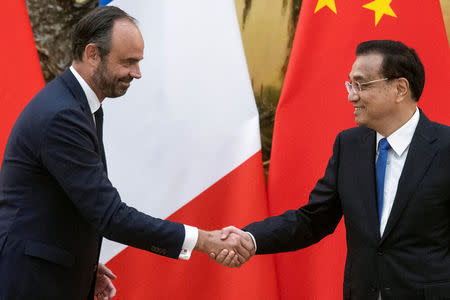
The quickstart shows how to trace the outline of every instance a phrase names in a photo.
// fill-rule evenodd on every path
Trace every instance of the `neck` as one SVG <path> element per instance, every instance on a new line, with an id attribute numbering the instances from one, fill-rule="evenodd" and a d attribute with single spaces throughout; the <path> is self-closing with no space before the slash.
<path id="1" fill-rule="evenodd" d="M 92 79 L 92 76 L 94 72 L 95 71 L 90 68 L 85 63 L 77 61 L 73 61 L 72 64 L 73 67 L 86 82 L 89 86 L 94 92 L 98 98 L 101 104 L 105 98 L 105 97 L 101 92 L 99 88 L 98 89 Z"/>
<path id="2" fill-rule="evenodd" d="M 385 137 L 389 137 L 389 136 L 400 128 L 410 120 L 414 114 L 416 110 L 416 106 L 414 102 L 414 105 L 411 105 L 401 110 L 390 119 L 392 120 L 383 120 L 383 125 L 376 129 L 375 130 L 379 133 Z"/>

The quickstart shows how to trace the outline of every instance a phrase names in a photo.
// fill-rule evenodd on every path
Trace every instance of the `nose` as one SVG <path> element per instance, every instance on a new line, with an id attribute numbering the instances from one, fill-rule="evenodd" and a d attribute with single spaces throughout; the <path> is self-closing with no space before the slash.
<path id="1" fill-rule="evenodd" d="M 139 64 L 136 64 L 131 70 L 129 74 L 132 77 L 136 79 L 140 79 L 142 76 L 140 70 Z"/>
<path id="2" fill-rule="evenodd" d="M 359 94 L 352 91 L 348 94 L 348 101 L 351 102 L 355 102 L 359 100 Z"/>

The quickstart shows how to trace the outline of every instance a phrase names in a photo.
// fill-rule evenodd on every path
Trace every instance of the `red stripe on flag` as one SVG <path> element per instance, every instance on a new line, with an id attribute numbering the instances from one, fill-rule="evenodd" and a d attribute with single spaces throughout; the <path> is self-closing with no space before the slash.
<path id="1" fill-rule="evenodd" d="M 278 299 L 273 256 L 256 256 L 239 269 L 228 269 L 214 263 L 205 254 L 194 252 L 190 261 L 172 260 L 130 247 L 128 247 L 111 260 L 108 265 L 118 277 L 115 282 L 118 292 L 117 299 L 250 299 Z M 268 216 L 261 152 L 260 151 L 198 196 L 167 219 L 196 226 L 202 229 L 212 230 L 231 225 L 241 227 L 253 221 L 259 220 Z"/>
<path id="2" fill-rule="evenodd" d="M 0 148 L 0 157 L 3 158 L 4 149 L 11 129 L 20 112 L 33 96 L 43 87 L 44 83 L 37 53 L 26 8 L 25 1 L 4 1 L 0 10 L 0 35 L 3 41 L 0 50 Z"/>

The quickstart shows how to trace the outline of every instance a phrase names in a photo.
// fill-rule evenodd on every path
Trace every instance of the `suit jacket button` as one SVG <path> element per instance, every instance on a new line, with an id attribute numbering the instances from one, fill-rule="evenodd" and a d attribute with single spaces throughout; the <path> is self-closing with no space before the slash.
<path id="1" fill-rule="evenodd" d="M 383 256 L 384 254 L 384 252 L 382 251 L 378 251 L 377 254 L 379 256 Z"/>

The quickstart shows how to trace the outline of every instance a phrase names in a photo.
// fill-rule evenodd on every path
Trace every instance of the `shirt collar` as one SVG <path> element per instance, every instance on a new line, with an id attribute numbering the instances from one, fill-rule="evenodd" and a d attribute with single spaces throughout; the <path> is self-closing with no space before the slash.
<path id="1" fill-rule="evenodd" d="M 100 108 L 101 104 L 96 94 L 95 93 L 87 83 L 81 76 L 74 68 L 73 66 L 70 66 L 70 70 L 73 74 L 80 84 L 85 94 L 92 114 L 93 114 Z"/>
<path id="2" fill-rule="evenodd" d="M 409 146 L 419 121 L 420 115 L 418 108 L 416 106 L 416 110 L 414 114 L 407 123 L 406 123 L 389 136 L 387 139 L 391 147 L 395 152 L 400 157 Z M 379 141 L 384 137 L 377 132 L 377 140 L 376 147 L 378 148 Z"/>

